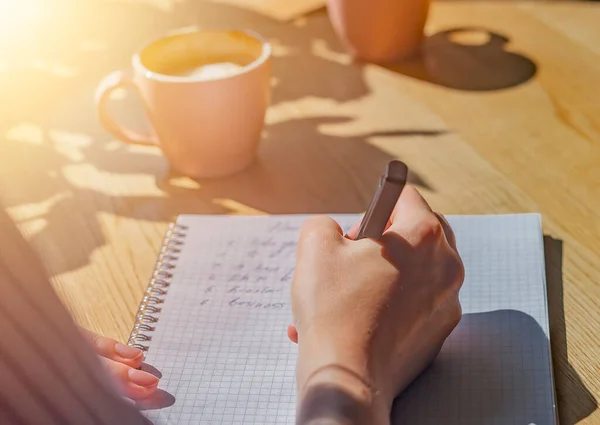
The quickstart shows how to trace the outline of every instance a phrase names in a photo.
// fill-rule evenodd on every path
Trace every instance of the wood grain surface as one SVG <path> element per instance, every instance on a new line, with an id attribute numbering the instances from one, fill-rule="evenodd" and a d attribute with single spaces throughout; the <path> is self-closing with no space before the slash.
<path id="1" fill-rule="evenodd" d="M 1 27 L 0 65 L 0 201 L 40 254 L 52 277 L 56 291 L 80 324 L 121 340 L 127 339 L 139 301 L 148 282 L 166 226 L 179 213 L 257 214 L 363 212 L 385 163 L 395 157 L 407 162 L 412 171 L 411 179 L 435 209 L 447 214 L 542 212 L 546 246 L 552 341 L 561 425 L 600 423 L 597 401 L 600 396 L 600 282 L 600 67 L 600 2 L 440 1 L 433 3 L 421 58 L 386 67 L 354 63 L 336 39 L 324 10 L 286 22 L 230 2 L 134 0 L 104 1 L 53 0 L 40 3 L 36 13 L 15 14 L 16 22 Z M 158 149 L 127 146 L 109 136 L 98 123 L 92 95 L 100 79 L 113 69 L 128 67 L 131 54 L 143 43 L 169 29 L 191 25 L 253 28 L 268 37 L 274 45 L 272 102 L 258 162 L 243 173 L 220 180 L 195 181 L 172 173 Z M 124 93 L 113 100 L 111 108 L 126 124 L 143 129 L 147 127 L 136 93 Z"/>

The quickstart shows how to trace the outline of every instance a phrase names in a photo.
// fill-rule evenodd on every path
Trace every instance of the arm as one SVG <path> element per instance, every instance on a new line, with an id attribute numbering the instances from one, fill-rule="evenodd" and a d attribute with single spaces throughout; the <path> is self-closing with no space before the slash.
<path id="1" fill-rule="evenodd" d="M 135 425 L 146 423 L 142 415 L 119 395 L 96 355 L 83 337 L 52 289 L 42 266 L 6 213 L 0 208 L 0 422 L 13 425 L 98 425 L 124 423 Z"/>

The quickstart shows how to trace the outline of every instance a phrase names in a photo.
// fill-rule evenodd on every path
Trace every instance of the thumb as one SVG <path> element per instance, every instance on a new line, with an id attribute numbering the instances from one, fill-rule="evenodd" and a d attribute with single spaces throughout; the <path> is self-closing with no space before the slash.
<path id="1" fill-rule="evenodd" d="M 339 224 L 329 216 L 319 215 L 308 218 L 303 224 L 300 230 L 299 238 L 297 248 L 297 266 L 307 259 L 310 263 L 332 249 L 344 240 L 343 231 Z"/>
<path id="2" fill-rule="evenodd" d="M 308 218 L 303 224 L 300 231 L 297 249 L 297 267 L 303 260 L 310 259 L 315 260 L 326 252 L 328 252 L 344 240 L 343 231 L 339 224 L 330 217 L 323 215 L 319 215 Z"/>
<path id="3" fill-rule="evenodd" d="M 308 218 L 303 224 L 300 230 L 299 245 L 306 244 L 310 244 L 316 242 L 328 242 L 341 241 L 343 237 L 343 231 L 339 224 L 330 217 L 323 215 L 319 215 Z"/>
<path id="4" fill-rule="evenodd" d="M 292 311 L 295 323 L 289 326 L 287 331 L 288 337 L 293 343 L 298 343 L 298 336 L 301 326 L 298 320 L 302 321 L 303 312 L 308 308 L 309 310 L 315 307 L 313 298 L 314 286 L 319 280 L 316 276 L 320 275 L 323 265 L 328 263 L 329 254 L 344 241 L 343 230 L 335 220 L 325 215 L 319 215 L 308 218 L 303 224 L 300 231 L 296 254 L 296 265 L 291 286 Z"/>

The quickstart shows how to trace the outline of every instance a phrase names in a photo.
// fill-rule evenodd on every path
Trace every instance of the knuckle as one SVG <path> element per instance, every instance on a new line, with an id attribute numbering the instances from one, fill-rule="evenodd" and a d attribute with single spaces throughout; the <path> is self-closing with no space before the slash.
<path id="1" fill-rule="evenodd" d="M 445 272 L 448 277 L 450 287 L 458 291 L 462 286 L 465 276 L 465 271 L 463 263 L 458 254 L 454 253 L 451 253 L 447 262 L 446 263 Z"/>
<path id="2" fill-rule="evenodd" d="M 336 233 L 331 221 L 331 218 L 323 215 L 319 215 L 308 218 L 301 227 L 300 231 L 299 244 L 302 245 L 310 245 L 319 244 L 331 237 Z"/>
<path id="3" fill-rule="evenodd" d="M 323 239 L 323 235 L 319 230 L 314 228 L 310 228 L 303 232 L 300 237 L 298 248 L 302 251 L 306 249 L 313 249 L 316 247 L 321 245 Z"/>
<path id="4" fill-rule="evenodd" d="M 462 307 L 457 297 L 456 301 L 454 304 L 454 308 L 452 314 L 453 323 L 453 327 L 457 327 L 460 322 L 462 317 Z"/>
<path id="5" fill-rule="evenodd" d="M 439 239 L 443 236 L 444 232 L 442 225 L 435 215 L 431 214 L 421 220 L 418 225 L 416 230 L 418 242 L 423 243 L 430 243 L 434 242 Z"/>
<path id="6" fill-rule="evenodd" d="M 447 326 L 448 326 L 447 331 L 448 329 L 448 335 L 454 331 L 454 329 L 456 329 L 460 323 L 462 318 L 462 308 L 458 307 L 449 318 Z"/>
<path id="7" fill-rule="evenodd" d="M 446 309 L 444 320 L 444 327 L 448 336 L 459 324 L 462 318 L 462 307 L 457 296 L 451 298 L 447 302 L 445 309 Z"/>
<path id="8" fill-rule="evenodd" d="M 313 216 L 306 219 L 303 223 L 301 227 L 300 232 L 301 237 L 306 235 L 311 234 L 319 230 L 323 227 L 322 224 L 326 217 L 321 215 Z"/>
<path id="9" fill-rule="evenodd" d="M 449 223 L 444 214 L 439 212 L 434 212 L 435 217 L 442 223 L 444 223 L 448 225 L 449 227 Z"/>

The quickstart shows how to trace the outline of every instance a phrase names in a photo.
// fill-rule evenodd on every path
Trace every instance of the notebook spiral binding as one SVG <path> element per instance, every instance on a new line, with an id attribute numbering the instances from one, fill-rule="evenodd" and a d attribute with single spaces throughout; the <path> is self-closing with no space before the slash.
<path id="1" fill-rule="evenodd" d="M 135 322 L 128 341 L 128 345 L 139 349 L 143 351 L 148 351 L 149 345 L 147 344 L 152 338 L 151 334 L 155 329 L 155 323 L 159 320 L 158 315 L 161 311 L 161 305 L 164 301 L 171 283 L 172 274 L 169 270 L 175 269 L 180 251 L 180 247 L 183 243 L 188 227 L 180 224 L 171 223 L 166 233 L 162 244 L 160 250 L 157 262 L 147 289 L 136 314 Z"/>

